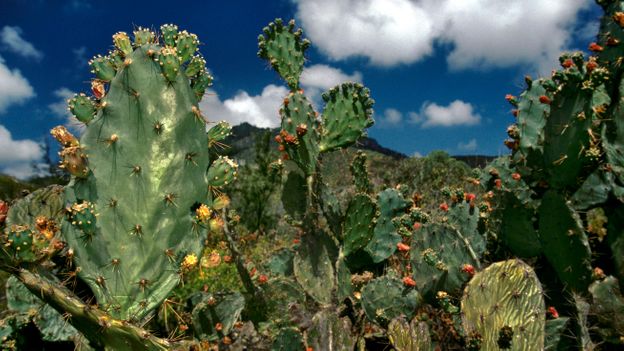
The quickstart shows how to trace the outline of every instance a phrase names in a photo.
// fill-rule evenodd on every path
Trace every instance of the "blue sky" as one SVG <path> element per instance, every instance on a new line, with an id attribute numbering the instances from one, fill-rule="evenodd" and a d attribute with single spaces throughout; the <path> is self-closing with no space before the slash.
<path id="1" fill-rule="evenodd" d="M 256 1 L 248 0 L 216 1 L 97 1 L 2 0 L 0 7 L 0 171 L 24 178 L 32 174 L 31 164 L 38 162 L 43 153 L 40 144 L 54 125 L 71 123 L 65 110 L 65 100 L 75 92 L 88 91 L 91 75 L 86 62 L 96 54 L 105 54 L 112 44 L 111 35 L 118 31 L 132 32 L 135 26 L 158 28 L 161 24 L 170 23 L 197 34 L 203 44 L 200 48 L 216 81 L 200 106 L 208 119 L 229 121 L 235 124 L 244 121 L 263 127 L 279 125 L 277 110 L 287 89 L 275 74 L 257 56 L 257 37 L 263 26 L 275 18 L 295 18 L 312 44 L 302 81 L 303 89 L 317 101 L 321 92 L 344 80 L 360 81 L 370 88 L 374 99 L 376 124 L 368 133 L 383 145 L 409 155 L 424 155 L 439 148 L 453 154 L 482 154 L 495 155 L 507 152 L 503 144 L 506 127 L 514 121 L 504 95 L 521 93 L 524 75 L 548 74 L 556 66 L 559 53 L 568 50 L 585 50 L 596 34 L 600 8 L 589 0 L 299 0 Z"/>

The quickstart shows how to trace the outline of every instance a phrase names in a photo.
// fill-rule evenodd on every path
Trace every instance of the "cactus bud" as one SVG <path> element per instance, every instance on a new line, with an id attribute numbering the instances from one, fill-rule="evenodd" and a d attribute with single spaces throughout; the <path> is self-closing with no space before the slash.
<path id="1" fill-rule="evenodd" d="M 212 210 L 206 205 L 205 204 L 201 204 L 196 210 L 196 217 L 200 222 L 204 222 L 204 223 L 210 219 L 212 215 Z"/>
<path id="2" fill-rule="evenodd" d="M 89 170 L 87 164 L 87 159 L 86 155 L 79 146 L 73 146 L 69 147 L 65 147 L 60 153 L 61 161 L 61 165 L 60 167 L 66 170 L 72 175 L 78 178 L 85 178 L 88 174 Z"/>
<path id="3" fill-rule="evenodd" d="M 224 222 L 222 218 L 218 217 L 211 219 L 208 224 L 209 226 L 210 231 L 214 233 L 218 233 L 221 232 L 224 226 Z"/>
<path id="4" fill-rule="evenodd" d="M 129 55 L 133 52 L 132 45 L 128 36 L 125 32 L 119 32 L 113 35 L 113 40 L 114 44 L 125 56 Z"/>
<path id="5" fill-rule="evenodd" d="M 96 112 L 96 107 L 94 101 L 85 95 L 86 94 L 76 94 L 73 98 L 68 101 L 68 105 L 69 109 L 74 116 L 80 121 L 87 124 L 92 120 Z"/>
<path id="6" fill-rule="evenodd" d="M 51 135 L 64 147 L 74 147 L 79 145 L 78 140 L 63 126 L 57 126 L 50 131 Z"/>
<path id="7" fill-rule="evenodd" d="M 184 257 L 184 258 L 181 264 L 182 269 L 187 270 L 189 270 L 196 266 L 198 262 L 198 257 L 194 254 L 189 254 Z"/>
<path id="8" fill-rule="evenodd" d="M 228 207 L 230 203 L 230 200 L 228 196 L 224 195 L 220 195 L 214 200 L 213 204 L 213 208 L 216 210 L 219 210 Z"/>

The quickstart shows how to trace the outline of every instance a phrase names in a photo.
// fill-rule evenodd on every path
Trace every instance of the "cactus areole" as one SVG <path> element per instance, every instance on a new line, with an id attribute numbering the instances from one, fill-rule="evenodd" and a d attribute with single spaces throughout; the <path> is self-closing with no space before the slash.
<path id="1" fill-rule="evenodd" d="M 116 48 L 110 56 L 94 58 L 90 65 L 104 88 L 95 97 L 77 96 L 82 106 L 80 112 L 75 98 L 70 101 L 70 108 L 86 125 L 78 146 L 80 157 L 62 159 L 63 164 L 70 170 L 77 169 L 65 193 L 68 214 L 62 228 L 65 239 L 75 254 L 74 259 L 81 278 L 88 283 L 95 294 L 99 306 L 116 318 L 131 320 L 139 320 L 161 303 L 180 280 L 179 271 L 184 257 L 200 254 L 202 239 L 207 233 L 205 223 L 197 219 L 196 210 L 201 204 L 212 207 L 212 190 L 218 187 L 209 183 L 208 170 L 210 164 L 205 120 L 197 106 L 211 79 L 198 55 L 193 59 L 198 43 L 197 37 L 168 24 L 161 31 L 166 34 L 160 47 L 156 34 L 143 29 L 136 30 L 133 44 L 124 32 L 113 35 Z M 233 169 L 221 167 L 215 172 L 234 173 Z M 229 178 L 226 173 L 212 177 Z M 184 74 L 191 67 L 193 75 Z"/>

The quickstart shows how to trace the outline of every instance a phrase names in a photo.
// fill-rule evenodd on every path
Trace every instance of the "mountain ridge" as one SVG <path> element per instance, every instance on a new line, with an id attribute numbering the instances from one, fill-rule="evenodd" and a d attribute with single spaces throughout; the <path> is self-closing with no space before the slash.
<path id="1" fill-rule="evenodd" d="M 252 149 L 255 142 L 256 136 L 263 132 L 269 131 L 273 135 L 279 134 L 279 128 L 263 128 L 257 127 L 246 122 L 232 127 L 232 134 L 224 140 L 224 144 L 231 146 L 228 154 L 235 155 L 243 159 L 248 159 L 246 149 Z M 361 137 L 354 146 L 357 149 L 374 151 L 392 158 L 396 160 L 400 160 L 410 157 L 405 154 L 383 146 L 375 139 L 369 137 Z M 484 167 L 497 156 L 481 155 L 457 155 L 451 157 L 464 162 L 471 167 Z M 238 155 L 241 151 L 244 155 Z"/>

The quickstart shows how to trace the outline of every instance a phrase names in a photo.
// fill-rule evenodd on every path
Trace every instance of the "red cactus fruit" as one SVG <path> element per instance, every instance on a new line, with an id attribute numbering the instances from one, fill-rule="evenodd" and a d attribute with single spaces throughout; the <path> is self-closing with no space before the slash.
<path id="1" fill-rule="evenodd" d="M 283 141 L 282 137 L 280 135 L 276 135 L 274 139 L 276 143 L 277 142 L 279 144 L 281 144 Z"/>
<path id="2" fill-rule="evenodd" d="M 594 280 L 601 280 L 605 278 L 606 278 L 606 276 L 604 272 L 601 268 L 597 267 L 595 267 L 593 271 L 593 272 L 592 276 Z"/>
<path id="3" fill-rule="evenodd" d="M 105 94 L 105 90 L 104 83 L 99 80 L 95 79 L 91 81 L 91 89 L 93 94 L 98 100 L 102 98 Z"/>
<path id="4" fill-rule="evenodd" d="M 298 143 L 298 140 L 296 136 L 291 134 L 286 133 L 286 135 L 284 136 L 284 140 L 287 144 L 291 144 L 294 145 Z"/>
<path id="5" fill-rule="evenodd" d="M 550 105 L 551 101 L 550 98 L 547 97 L 549 96 L 543 95 L 539 97 L 539 100 L 541 103 Z"/>
<path id="6" fill-rule="evenodd" d="M 466 193 L 465 196 L 465 200 L 466 202 L 470 202 L 476 199 L 476 195 L 473 193 Z"/>
<path id="7" fill-rule="evenodd" d="M 599 52 L 603 51 L 603 47 L 598 44 L 594 42 L 592 42 L 589 46 L 589 50 L 593 52 Z"/>
<path id="8" fill-rule="evenodd" d="M 9 207 L 7 202 L 0 200 L 0 225 L 1 225 L 5 222 Z"/>
<path id="9" fill-rule="evenodd" d="M 512 114 L 515 118 L 516 116 L 517 118 L 519 111 L 518 109 L 514 109 L 513 111 L 512 109 Z"/>
<path id="10" fill-rule="evenodd" d="M 574 64 L 573 60 L 569 58 L 565 60 L 561 65 L 565 68 L 569 68 L 573 66 Z"/>
<path id="11" fill-rule="evenodd" d="M 555 319 L 559 318 L 559 316 L 558 311 L 554 308 L 556 307 L 550 306 L 548 309 L 548 313 L 551 317 Z"/>
<path id="12" fill-rule="evenodd" d="M 445 202 L 444 202 L 439 205 L 440 210 L 445 211 L 445 212 L 448 211 L 449 207 L 447 203 Z"/>
<path id="13" fill-rule="evenodd" d="M 514 96 L 510 94 L 506 94 L 505 99 L 510 102 L 516 99 L 515 98 Z"/>
<path id="14" fill-rule="evenodd" d="M 462 272 L 467 274 L 471 277 L 473 277 L 475 274 L 475 268 L 470 264 L 463 264 L 461 270 Z"/>
<path id="15" fill-rule="evenodd" d="M 406 252 L 410 250 L 410 246 L 401 242 L 397 243 L 397 249 L 402 252 Z"/>
<path id="16" fill-rule="evenodd" d="M 590 59 L 587 63 L 586 66 L 587 71 L 590 72 L 594 70 L 598 65 L 595 60 Z"/>
<path id="17" fill-rule="evenodd" d="M 220 331 L 224 328 L 223 327 L 222 323 L 216 323 L 215 328 L 215 330 Z"/>
<path id="18" fill-rule="evenodd" d="M 403 284 L 408 287 L 415 287 L 416 285 L 416 284 L 415 280 L 408 276 L 407 276 L 403 278 Z"/>
<path id="19" fill-rule="evenodd" d="M 518 173 L 513 173 L 512 175 L 512 179 L 517 180 L 515 181 L 519 181 L 521 179 L 521 175 Z"/>
<path id="20" fill-rule="evenodd" d="M 258 283 L 260 284 L 264 284 L 268 281 L 268 277 L 264 274 L 261 274 L 258 279 Z"/>
<path id="21" fill-rule="evenodd" d="M 612 37 L 609 37 L 606 44 L 608 45 L 606 46 L 615 46 L 619 45 L 620 41 L 616 38 Z"/>
<path id="22" fill-rule="evenodd" d="M 419 230 L 422 226 L 423 225 L 419 222 L 415 222 L 412 227 L 413 227 L 414 230 Z"/>
<path id="23" fill-rule="evenodd" d="M 502 187 L 502 183 L 501 179 L 496 179 L 495 182 L 495 186 L 498 190 L 499 189 Z"/>
<path id="24" fill-rule="evenodd" d="M 298 125 L 296 129 L 296 132 L 298 136 L 304 136 L 307 132 L 307 128 L 308 128 L 306 124 L 301 123 L 301 124 Z"/>

